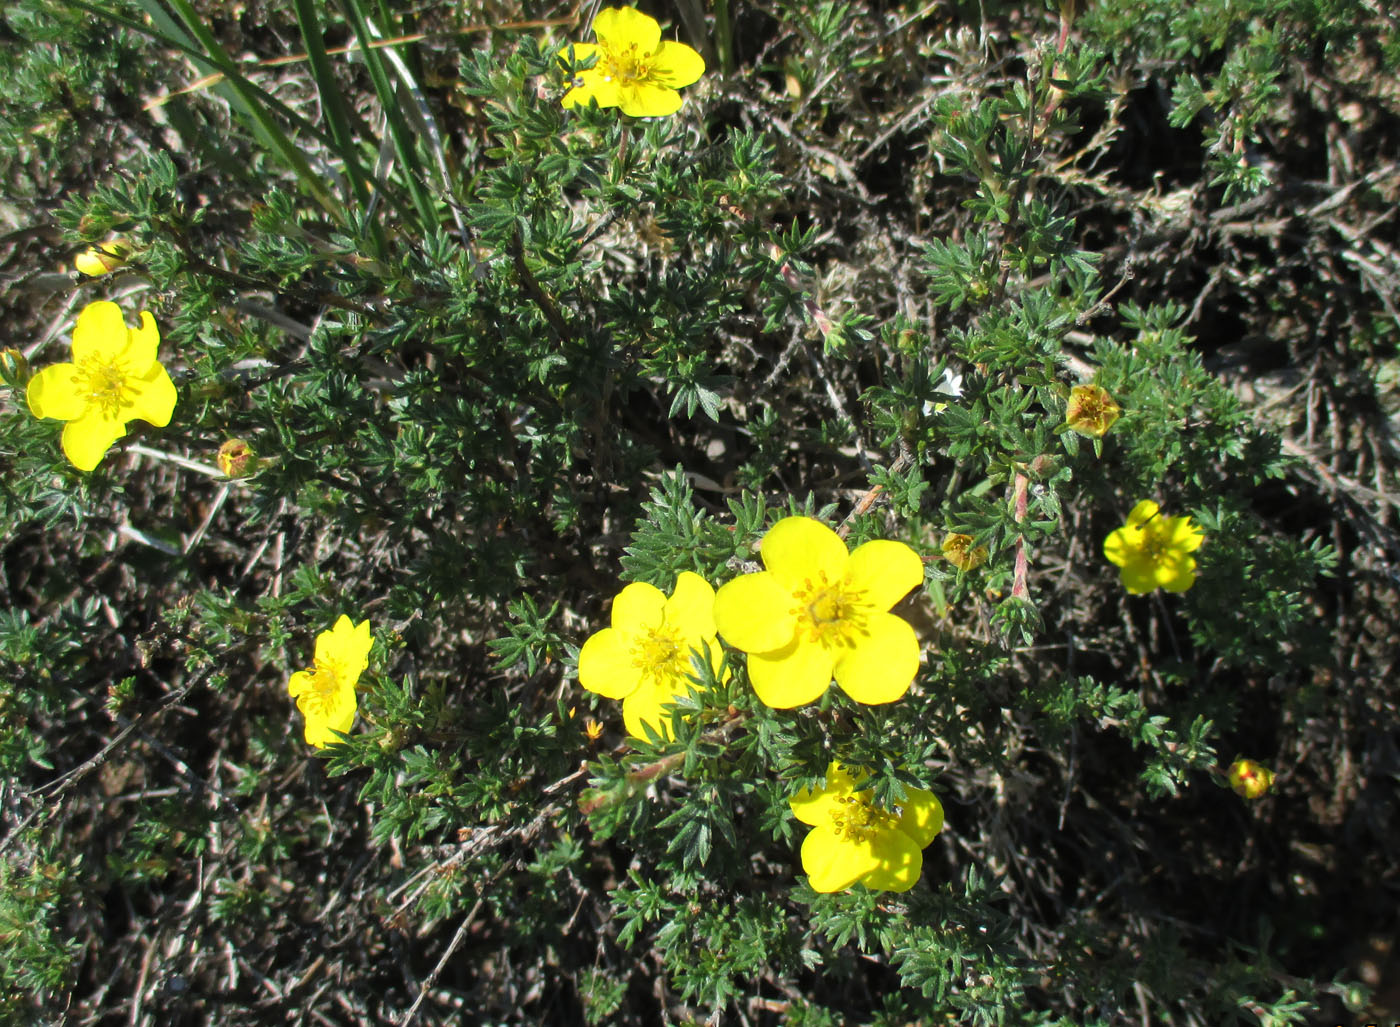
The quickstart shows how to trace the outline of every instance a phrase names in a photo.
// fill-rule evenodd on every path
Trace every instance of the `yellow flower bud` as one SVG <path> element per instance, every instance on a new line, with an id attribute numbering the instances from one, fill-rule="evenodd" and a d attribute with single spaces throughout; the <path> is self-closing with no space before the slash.
<path id="1" fill-rule="evenodd" d="M 1066 425 L 1073 431 L 1084 436 L 1102 438 L 1121 415 L 1121 409 L 1106 390 L 1096 385 L 1075 385 L 1071 391 L 1066 413 Z"/>
<path id="2" fill-rule="evenodd" d="M 1254 761 L 1247 759 L 1237 759 L 1230 767 L 1227 775 L 1231 788 L 1242 797 L 1250 800 L 1259 798 L 1268 792 L 1274 780 L 1274 775 L 1271 771 Z"/>
<path id="3" fill-rule="evenodd" d="M 257 457 L 249 443 L 240 437 L 225 441 L 220 447 L 217 456 L 217 464 L 226 477 L 231 478 L 247 477 L 257 469 Z"/>
<path id="4" fill-rule="evenodd" d="M 949 533 L 945 538 L 941 547 L 944 558 L 964 572 L 971 571 L 984 563 L 989 555 L 986 546 L 973 546 L 974 539 L 970 535 L 959 533 Z"/>
<path id="5" fill-rule="evenodd" d="M 115 270 L 125 264 L 130 248 L 124 239 L 111 239 L 99 245 L 90 246 L 74 258 L 74 267 L 80 273 L 88 277 L 99 277 Z"/>
<path id="6" fill-rule="evenodd" d="M 29 366 L 23 353 L 16 348 L 10 347 L 0 352 L 0 379 L 7 385 L 13 388 L 23 388 L 29 379 Z"/>

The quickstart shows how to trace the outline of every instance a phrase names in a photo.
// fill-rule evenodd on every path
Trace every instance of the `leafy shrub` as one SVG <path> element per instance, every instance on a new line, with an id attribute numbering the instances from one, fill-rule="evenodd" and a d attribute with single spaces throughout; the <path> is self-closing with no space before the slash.
<path id="1" fill-rule="evenodd" d="M 591 56 L 576 14 L 362 4 L 192 5 L 184 0 L 62 8 L 30 0 L 4 15 L 7 248 L 12 345 L 2 366 L 6 612 L 0 623 L 2 1008 L 13 1021 L 255 1023 L 293 1015 L 323 1022 L 1269 1024 L 1333 1021 L 1370 1001 L 1343 942 L 1390 931 L 1393 737 L 1394 431 L 1382 369 L 1395 359 L 1396 268 L 1383 234 L 1397 179 L 1380 158 L 1400 116 L 1393 89 L 1345 66 L 1349 30 L 1376 69 L 1394 67 L 1394 26 L 1367 4 L 1133 4 L 924 8 L 820 2 L 684 5 L 680 35 L 711 64 L 673 118 L 561 105 Z M 823 521 L 851 547 L 894 539 L 918 556 L 924 579 L 892 612 L 919 637 L 919 669 L 898 701 L 866 706 L 836 686 L 796 710 L 768 708 L 750 684 L 755 659 L 720 634 L 659 722 L 629 738 L 616 703 L 579 685 L 580 653 L 628 582 L 670 593 L 685 573 L 722 588 L 767 564 L 760 542 L 787 516 Z M 92 473 L 77 471 L 25 399 L 33 374 L 68 359 L 73 320 L 97 298 L 153 315 L 179 399 L 168 427 L 132 420 Z M 832 762 L 852 770 L 845 796 L 875 819 L 936 794 L 947 818 L 908 890 L 813 890 L 793 798 L 830 787 Z M 1162 556 L 1193 563 L 1170 590 L 1131 595 L 1103 543 L 1145 499 L 1205 539 Z M 309 747 L 287 681 L 357 684 L 358 719 L 340 743 Z M 374 631 L 367 666 L 317 639 L 343 616 Z M 125 263 L 99 278 L 53 268 L 119 236 Z M 1240 755 L 1273 768 L 1272 791 L 1246 801 L 1227 787 Z M 1122 415 L 1084 423 L 1071 388 L 1092 381 Z"/>

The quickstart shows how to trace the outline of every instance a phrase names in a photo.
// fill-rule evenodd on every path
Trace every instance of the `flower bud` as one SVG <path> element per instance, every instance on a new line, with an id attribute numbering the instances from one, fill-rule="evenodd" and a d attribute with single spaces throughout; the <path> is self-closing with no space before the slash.
<path id="1" fill-rule="evenodd" d="M 959 533 L 948 533 L 941 546 L 943 557 L 963 572 L 971 571 L 985 562 L 988 556 L 988 549 L 984 546 L 973 546 L 974 538 L 970 535 Z"/>
<path id="2" fill-rule="evenodd" d="M 250 444 L 245 439 L 236 438 L 225 441 L 220 447 L 217 456 L 217 464 L 227 478 L 241 478 L 250 475 L 257 469 L 257 458 Z"/>
<path id="3" fill-rule="evenodd" d="M 1071 390 L 1066 413 L 1066 424 L 1072 431 L 1085 436 L 1102 438 L 1121 415 L 1121 409 L 1106 390 L 1096 385 L 1075 385 Z"/>
<path id="4" fill-rule="evenodd" d="M 115 238 L 98 245 L 90 246 L 74 258 L 74 267 L 78 272 L 88 277 L 99 277 L 115 270 L 124 265 L 131 250 L 124 239 Z"/>
<path id="5" fill-rule="evenodd" d="M 27 359 L 21 351 L 13 347 L 9 347 L 0 352 L 0 378 L 5 384 L 17 389 L 25 387 L 30 377 Z"/>
<path id="6" fill-rule="evenodd" d="M 1237 759 L 1230 767 L 1227 775 L 1231 788 L 1242 797 L 1251 800 L 1259 798 L 1268 792 L 1274 780 L 1273 773 L 1253 760 L 1245 759 Z"/>

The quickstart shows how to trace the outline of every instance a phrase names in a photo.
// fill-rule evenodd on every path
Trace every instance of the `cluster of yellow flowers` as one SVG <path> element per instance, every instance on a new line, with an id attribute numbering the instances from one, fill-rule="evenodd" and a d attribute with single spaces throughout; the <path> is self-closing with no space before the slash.
<path id="1" fill-rule="evenodd" d="M 673 737 L 669 706 L 696 687 L 695 660 L 708 660 L 711 675 L 726 681 L 729 673 L 720 640 L 747 655 L 748 678 L 760 700 L 772 708 L 790 709 L 816 701 L 833 681 L 856 703 L 894 703 L 908 692 L 922 659 L 914 629 L 890 609 L 923 581 L 922 560 L 905 544 L 877 539 L 850 551 L 836 531 L 809 517 L 788 517 L 774 524 L 759 545 L 764 570 L 742 575 L 716 589 L 697 574 L 682 571 L 670 596 L 648 583 L 629 584 L 614 598 L 610 626 L 592 634 L 579 653 L 578 672 L 583 688 L 622 702 L 625 727 L 633 737 Z M 136 418 L 161 428 L 170 422 L 176 400 L 175 385 L 157 357 L 160 336 L 151 313 L 142 310 L 139 329 L 129 328 L 117 304 L 99 300 L 82 309 L 74 329 L 71 362 L 49 366 L 29 379 L 26 396 L 34 416 L 65 421 L 61 448 L 75 467 L 90 472 Z M 832 761 L 822 789 L 801 791 L 789 801 L 794 815 L 813 828 L 802 845 L 802 862 L 814 890 L 833 893 L 859 883 L 876 890 L 907 891 L 921 875 L 923 849 L 943 827 L 943 808 L 933 793 L 911 787 L 897 810 L 881 809 L 851 770 Z M 568 107 L 618 107 L 630 117 L 668 116 L 681 108 L 680 88 L 700 80 L 705 62 L 690 46 L 662 39 L 658 22 L 630 7 L 603 9 L 592 22 L 597 43 L 573 43 L 560 59 L 574 76 L 561 102 Z M 351 729 L 358 708 L 356 691 L 372 647 L 369 623 L 342 616 L 316 639 L 313 668 L 293 673 L 287 686 L 305 720 L 304 740 L 318 749 L 338 741 Z M 1204 538 L 1187 517 L 1159 517 L 1157 503 L 1143 500 L 1103 545 L 1129 592 L 1184 591 L 1195 582 L 1194 552 Z M 1065 423 L 1075 433 L 1102 439 L 1122 413 L 1106 390 L 1091 384 L 1071 388 Z M 131 250 L 123 239 L 85 249 L 74 261 L 78 272 L 95 278 L 122 267 Z M 966 534 L 950 533 L 942 543 L 942 556 L 963 572 L 985 562 L 988 550 Z M 221 446 L 217 463 L 229 478 L 251 473 L 257 462 L 246 440 L 234 439 Z M 1266 791 L 1272 776 L 1249 760 L 1230 768 L 1231 785 L 1252 798 Z M 590 720 L 589 736 L 595 739 L 602 728 Z"/>
<path id="2" fill-rule="evenodd" d="M 717 590 L 697 574 L 682 571 L 670 596 L 645 583 L 628 584 L 614 599 L 610 626 L 591 635 L 579 653 L 579 681 L 585 689 L 623 702 L 624 721 L 631 736 L 672 738 L 671 717 L 664 708 L 697 687 L 694 660 L 708 660 L 713 677 L 728 678 L 720 640 L 747 655 L 748 678 L 760 700 L 772 708 L 789 709 L 816 701 L 834 681 L 852 700 L 870 705 L 894 702 L 908 693 L 921 661 L 920 645 L 912 627 L 889 610 L 924 581 L 922 559 L 905 543 L 873 540 L 850 551 L 837 532 L 815 519 L 795 515 L 776 522 L 759 544 L 763 570 L 738 576 Z M 942 828 L 942 807 L 931 792 L 910 788 L 899 811 L 878 808 L 850 771 L 833 761 L 823 790 L 800 793 L 790 801 L 796 817 L 813 827 L 802 848 L 803 865 L 815 890 L 832 893 L 860 882 L 873 889 L 903 891 L 913 886 L 922 871 L 922 850 Z"/>

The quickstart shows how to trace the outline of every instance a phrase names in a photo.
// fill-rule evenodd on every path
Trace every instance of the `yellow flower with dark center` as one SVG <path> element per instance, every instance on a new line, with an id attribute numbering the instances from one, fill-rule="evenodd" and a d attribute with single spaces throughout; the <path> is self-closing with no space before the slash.
<path id="1" fill-rule="evenodd" d="M 1196 560 L 1188 554 L 1199 548 L 1205 538 L 1203 532 L 1192 524 L 1188 516 L 1160 517 L 1158 504 L 1148 499 L 1135 505 L 1124 526 L 1109 534 L 1104 541 L 1104 553 L 1109 561 L 1120 567 L 1121 580 L 1131 594 L 1142 594 L 1160 587 L 1172 592 L 1184 592 L 1195 583 Z"/>
<path id="2" fill-rule="evenodd" d="M 592 24 L 598 43 L 571 43 L 575 63 L 596 55 L 597 59 L 593 67 L 577 71 L 572 87 L 561 100 L 565 107 L 587 107 L 592 100 L 600 107 L 620 107 L 623 113 L 634 118 L 673 115 L 683 104 L 678 89 L 696 82 L 705 71 L 704 61 L 694 49 L 678 42 L 662 41 L 658 21 L 630 7 L 602 9 Z"/>
<path id="3" fill-rule="evenodd" d="M 965 573 L 982 565 L 988 557 L 988 549 L 984 546 L 973 546 L 974 537 L 966 534 L 949 532 L 945 537 L 941 547 L 944 558 Z"/>
<path id="4" fill-rule="evenodd" d="M 775 524 L 763 538 L 760 549 L 765 570 L 736 578 L 720 588 L 715 601 L 715 624 L 725 641 L 748 654 L 749 678 L 759 698 L 772 708 L 792 708 L 817 700 L 834 678 L 848 696 L 863 704 L 891 703 L 906 694 L 920 663 L 920 644 L 910 624 L 887 611 L 924 580 L 920 557 L 903 542 L 872 540 L 850 552 L 835 531 L 810 517 L 788 517 Z"/>
<path id="5" fill-rule="evenodd" d="M 367 669 L 372 640 L 368 619 L 354 625 L 347 616 L 341 615 L 331 630 L 320 633 L 316 638 L 313 669 L 294 673 L 289 680 L 289 694 L 297 700 L 297 706 L 305 718 L 304 736 L 307 743 L 319 748 L 342 741 L 339 736 L 349 732 L 357 711 L 357 686 L 360 676 Z"/>
<path id="6" fill-rule="evenodd" d="M 715 592 L 711 585 L 694 572 L 681 572 L 670 597 L 651 584 L 631 583 L 613 599 L 610 626 L 590 635 L 578 655 L 579 682 L 584 688 L 608 698 L 622 700 L 625 728 L 635 738 L 646 739 L 645 724 L 664 738 L 672 737 L 670 718 L 662 706 L 684 697 L 696 685 L 690 650 L 702 651 L 708 645 L 715 672 L 719 672 L 722 652 L 715 634 L 714 608 Z"/>
<path id="7" fill-rule="evenodd" d="M 922 851 L 940 831 L 945 820 L 941 803 L 930 791 L 908 787 L 902 807 L 894 812 L 874 805 L 870 790 L 857 791 L 854 775 L 834 761 L 828 768 L 825 787 L 815 792 L 803 790 L 790 800 L 790 807 L 798 819 L 812 827 L 801 848 L 802 864 L 813 890 L 825 893 L 841 891 L 859 882 L 872 890 L 908 891 L 922 873 Z"/>
<path id="8" fill-rule="evenodd" d="M 126 423 L 139 418 L 161 428 L 169 423 L 177 399 L 174 383 L 157 358 L 159 334 L 151 313 L 142 311 L 140 329 L 128 328 L 120 308 L 113 302 L 99 301 L 87 305 L 79 314 L 72 338 L 72 362 L 53 365 L 40 371 L 29 382 L 26 394 L 31 412 L 37 417 L 67 421 L 62 434 L 62 449 L 74 466 L 84 471 L 93 471 L 112 444 L 126 434 Z"/>
<path id="9" fill-rule="evenodd" d="M 1227 775 L 1231 788 L 1242 797 L 1253 800 L 1262 797 L 1271 788 L 1274 778 L 1274 773 L 1251 759 L 1237 759 L 1230 767 Z"/>
<path id="10" fill-rule="evenodd" d="M 1106 390 L 1094 384 L 1073 386 L 1066 409 L 1066 425 L 1077 434 L 1099 438 L 1104 436 L 1121 415 L 1121 409 Z"/>

